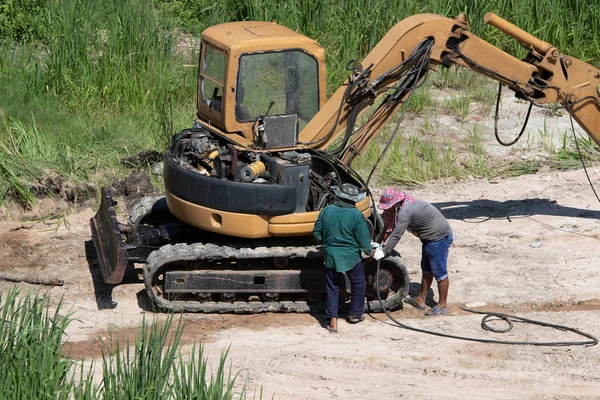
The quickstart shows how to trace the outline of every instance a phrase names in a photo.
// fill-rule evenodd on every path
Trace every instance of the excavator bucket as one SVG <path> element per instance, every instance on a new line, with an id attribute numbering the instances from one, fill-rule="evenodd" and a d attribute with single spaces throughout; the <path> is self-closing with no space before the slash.
<path id="1" fill-rule="evenodd" d="M 129 256 L 122 238 L 114 207 L 116 203 L 112 198 L 110 191 L 106 188 L 102 188 L 101 193 L 101 205 L 97 213 L 90 221 L 92 236 L 103 278 L 105 283 L 113 284 L 117 284 L 122 282 L 129 260 Z"/>

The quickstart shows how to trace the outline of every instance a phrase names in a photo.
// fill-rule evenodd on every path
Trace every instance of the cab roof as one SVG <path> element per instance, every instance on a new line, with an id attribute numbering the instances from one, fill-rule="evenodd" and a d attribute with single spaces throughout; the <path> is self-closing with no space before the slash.
<path id="1" fill-rule="evenodd" d="M 228 51 L 238 52 L 267 50 L 276 50 L 290 48 L 298 48 L 303 49 L 313 54 L 322 54 L 322 47 L 313 39 L 307 37 L 289 28 L 280 25 L 274 22 L 254 21 L 243 21 L 239 22 L 232 22 L 216 25 L 205 29 L 202 34 L 203 39 Z"/>

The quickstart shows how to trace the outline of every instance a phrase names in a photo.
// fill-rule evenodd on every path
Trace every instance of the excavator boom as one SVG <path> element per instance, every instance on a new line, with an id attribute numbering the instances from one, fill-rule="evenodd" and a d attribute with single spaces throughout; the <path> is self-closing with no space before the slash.
<path id="1" fill-rule="evenodd" d="M 596 143 L 600 144 L 600 70 L 584 62 L 562 54 L 550 44 L 540 40 L 492 13 L 487 13 L 484 21 L 513 37 L 530 51 L 526 58 L 520 60 L 472 34 L 463 13 L 454 19 L 432 14 L 422 14 L 409 17 L 393 27 L 358 66 L 354 66 L 352 76 L 342 85 L 299 135 L 299 141 L 309 148 L 326 149 L 339 141 L 340 134 L 345 131 L 341 149 L 336 147 L 335 154 L 348 166 L 355 156 L 361 154 L 394 114 L 396 107 L 405 101 L 425 76 L 427 68 L 441 64 L 447 66 L 454 64 L 468 68 L 505 84 L 519 96 L 535 104 L 560 103 Z M 355 130 L 354 124 L 358 116 L 381 98 L 385 99 L 364 125 Z M 414 53 L 423 46 L 427 47 L 426 52 Z M 394 71 L 403 69 L 405 73 L 399 77 Z M 392 85 L 397 85 L 395 94 L 390 94 Z M 427 62 L 417 65 L 424 57 Z"/>

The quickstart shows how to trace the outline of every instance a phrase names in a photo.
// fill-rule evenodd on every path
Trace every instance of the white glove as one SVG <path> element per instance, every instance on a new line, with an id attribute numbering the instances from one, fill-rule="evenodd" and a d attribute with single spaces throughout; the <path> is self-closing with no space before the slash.
<path id="1" fill-rule="evenodd" d="M 376 247 L 375 253 L 373 257 L 377 261 L 385 257 L 385 253 L 379 246 L 377 249 Z"/>
<path id="2" fill-rule="evenodd" d="M 377 242 L 371 242 L 371 245 L 373 249 L 376 249 L 381 248 L 381 244 Z"/>

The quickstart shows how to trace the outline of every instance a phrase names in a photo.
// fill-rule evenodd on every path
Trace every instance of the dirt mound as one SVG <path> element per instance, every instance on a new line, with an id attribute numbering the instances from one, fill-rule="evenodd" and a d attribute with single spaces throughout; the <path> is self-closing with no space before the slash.
<path id="1" fill-rule="evenodd" d="M 77 185 L 73 185 L 67 182 L 64 177 L 56 172 L 53 171 L 48 173 L 43 177 L 36 184 L 32 185 L 30 189 L 34 196 L 39 199 L 50 198 L 57 200 L 63 200 L 68 202 L 77 204 L 84 207 L 88 205 L 89 200 L 94 199 L 98 191 L 93 185 L 86 183 Z"/>
<path id="2" fill-rule="evenodd" d="M 158 194 L 158 190 L 154 188 L 153 183 L 152 185 L 150 174 L 145 171 L 133 171 L 129 176 L 121 180 L 115 181 L 111 185 L 113 196 L 120 197 L 124 200 L 127 209 L 137 200 L 145 196 Z"/>
<path id="3" fill-rule="evenodd" d="M 164 160 L 164 154 L 158 152 L 156 151 L 151 150 L 147 151 L 144 151 L 132 156 L 121 159 L 120 162 L 121 164 L 131 168 L 137 168 L 153 166 L 155 164 Z"/>
<path id="4" fill-rule="evenodd" d="M 51 199 L 56 201 L 56 213 L 65 208 L 59 203 L 64 202 L 71 204 L 76 204 L 78 209 L 82 209 L 91 205 L 94 200 L 98 197 L 99 189 L 93 185 L 86 183 L 75 185 L 68 182 L 66 178 L 54 171 L 49 171 L 38 182 L 30 186 L 31 193 L 38 199 Z M 126 178 L 114 181 L 110 186 L 113 196 L 123 198 L 128 206 L 141 197 L 158 193 L 151 180 L 150 174 L 144 170 L 135 170 Z M 146 151 L 120 161 L 132 167 L 142 167 L 155 164 L 163 158 L 161 154 L 154 151 Z"/>

